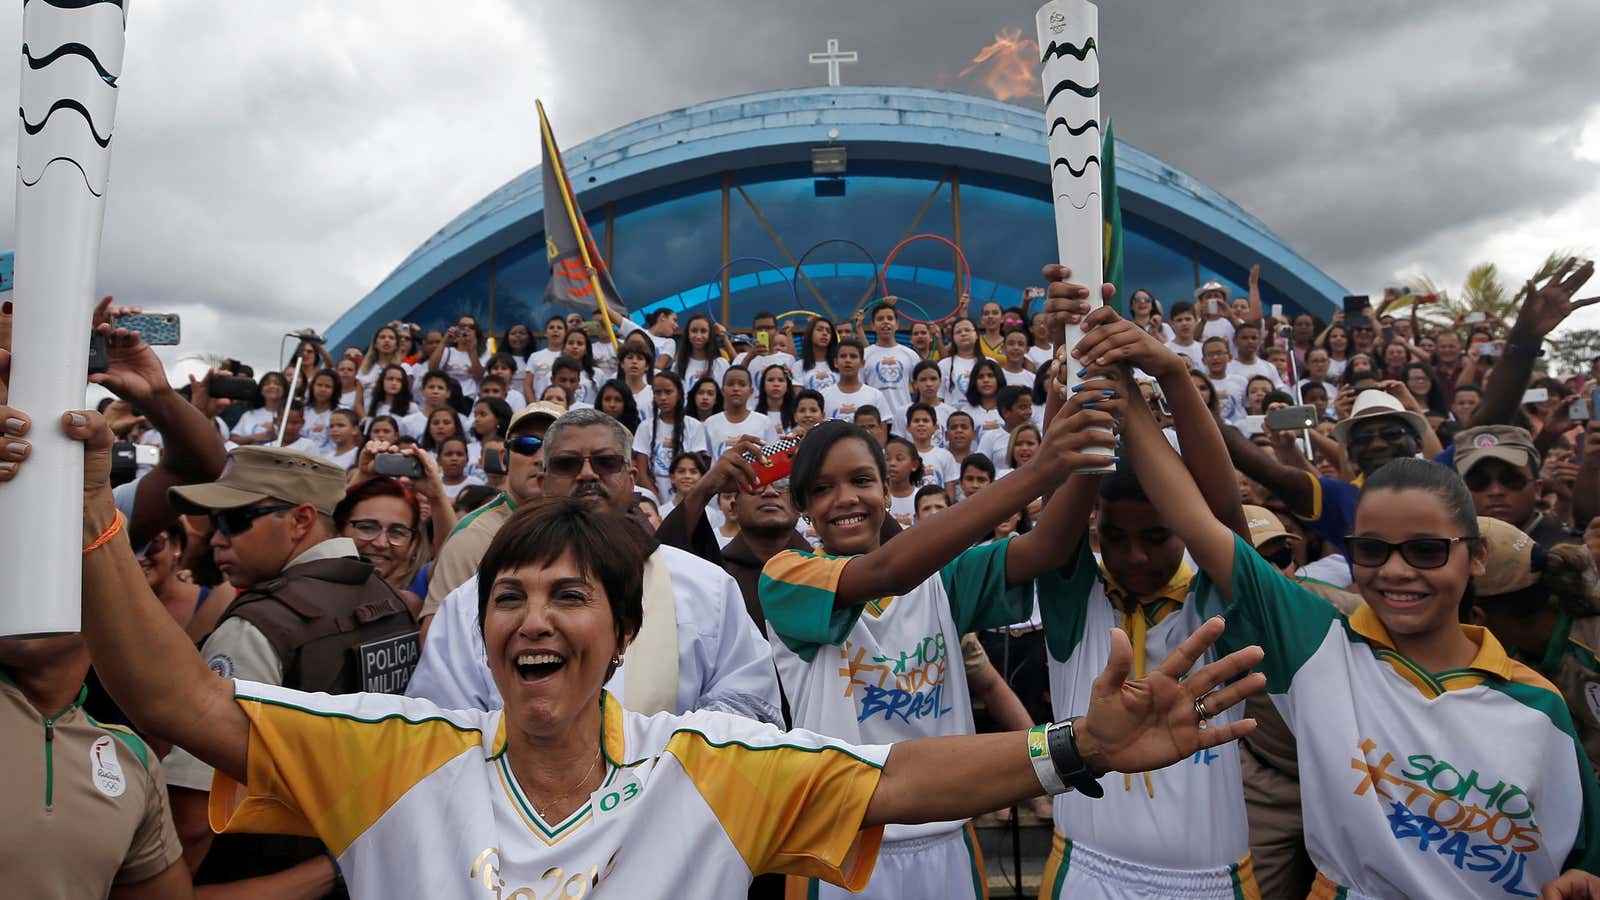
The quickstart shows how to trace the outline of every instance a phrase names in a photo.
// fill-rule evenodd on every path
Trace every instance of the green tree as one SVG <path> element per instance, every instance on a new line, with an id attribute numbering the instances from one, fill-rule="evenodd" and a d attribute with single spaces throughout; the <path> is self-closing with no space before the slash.
<path id="1" fill-rule="evenodd" d="M 1560 334 L 1558 338 L 1548 341 L 1545 346 L 1547 357 L 1555 371 L 1567 374 L 1588 374 L 1591 360 L 1600 355 L 1600 329 L 1591 328 L 1571 330 Z"/>
<path id="2" fill-rule="evenodd" d="M 1412 293 L 1401 296 L 1390 304 L 1387 312 L 1397 315 L 1411 307 L 1420 296 L 1435 295 L 1438 301 L 1418 305 L 1417 316 L 1422 322 L 1435 327 L 1454 327 L 1460 324 L 1468 314 L 1475 312 L 1483 313 L 1487 319 L 1511 323 L 1522 302 L 1522 284 L 1510 289 L 1501 281 L 1501 274 L 1495 262 L 1483 262 L 1470 269 L 1459 291 L 1454 293 L 1426 275 L 1406 279 Z M 1579 254 L 1571 251 L 1554 251 L 1542 262 L 1533 276 L 1534 281 L 1541 282 L 1552 274 L 1569 258 Z"/>

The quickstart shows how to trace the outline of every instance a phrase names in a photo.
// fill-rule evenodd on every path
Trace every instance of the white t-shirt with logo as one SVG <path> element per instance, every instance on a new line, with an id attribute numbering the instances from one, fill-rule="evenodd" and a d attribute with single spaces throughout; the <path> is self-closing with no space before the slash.
<path id="1" fill-rule="evenodd" d="M 855 412 L 863 406 L 872 405 L 876 407 L 884 419 L 892 421 L 889 411 L 885 407 L 886 402 L 883 392 L 869 385 L 861 384 L 854 392 L 846 392 L 837 385 L 833 385 L 822 392 L 824 399 L 824 414 L 827 418 L 847 421 L 852 421 Z"/>
<path id="2" fill-rule="evenodd" d="M 644 417 L 634 436 L 633 451 L 644 455 L 659 499 L 665 501 L 673 496 L 671 481 L 671 463 L 678 450 L 673 444 L 674 425 L 654 417 Z M 706 431 L 703 422 L 680 413 L 683 417 L 682 448 L 687 451 L 707 452 Z"/>
<path id="3" fill-rule="evenodd" d="M 735 444 L 742 435 L 752 435 L 760 439 L 764 445 L 778 439 L 778 430 L 766 414 L 749 413 L 743 421 L 736 423 L 730 422 L 725 412 L 709 417 L 702 423 L 705 429 L 708 451 L 713 461 Z"/>
<path id="4" fill-rule="evenodd" d="M 966 403 L 966 393 L 972 371 L 978 359 L 950 356 L 938 362 L 941 375 L 940 397 L 957 408 L 963 408 Z"/>
<path id="5" fill-rule="evenodd" d="M 886 418 L 897 420 L 911 401 L 909 389 L 912 372 L 921 359 L 913 349 L 897 343 L 887 348 L 874 344 L 866 348 L 861 376 L 863 381 L 883 392 L 888 409 L 880 408 Z"/>
<path id="6" fill-rule="evenodd" d="M 792 381 L 798 390 L 813 390 L 820 393 L 836 383 L 837 377 L 827 362 L 817 362 L 808 370 L 803 370 L 801 363 L 797 362 L 791 366 Z"/>

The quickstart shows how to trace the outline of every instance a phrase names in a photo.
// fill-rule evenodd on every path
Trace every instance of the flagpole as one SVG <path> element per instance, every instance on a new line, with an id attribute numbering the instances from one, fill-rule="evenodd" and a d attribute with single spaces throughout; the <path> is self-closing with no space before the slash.
<path id="1" fill-rule="evenodd" d="M 541 127 L 541 138 L 545 145 L 546 163 L 557 168 L 557 180 L 563 203 L 587 273 L 591 282 L 611 346 L 620 353 L 620 349 L 613 324 L 595 266 L 589 254 L 587 236 L 578 224 L 574 203 L 568 189 L 569 184 L 559 152 L 555 145 L 541 101 L 535 100 Z M 551 202 L 546 197 L 544 203 Z"/>

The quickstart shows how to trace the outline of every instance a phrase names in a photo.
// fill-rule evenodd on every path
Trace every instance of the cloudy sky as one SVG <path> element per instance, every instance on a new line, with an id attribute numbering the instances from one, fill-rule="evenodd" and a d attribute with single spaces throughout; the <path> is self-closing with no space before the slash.
<path id="1" fill-rule="evenodd" d="M 832 36 L 862 57 L 843 71 L 846 83 L 930 86 L 989 95 L 985 69 L 959 77 L 972 58 L 1010 27 L 1031 35 L 1035 0 L 815 0 L 789 5 L 756 0 L 593 0 L 579 5 L 498 0 L 222 3 L 197 0 L 132 2 L 99 283 L 121 300 L 183 315 L 186 353 L 204 349 L 269 364 L 285 328 L 326 325 L 381 280 L 409 251 L 465 207 L 539 160 L 532 99 L 542 97 L 568 146 L 643 116 L 726 95 L 820 83 L 825 74 L 804 59 Z M 1517 282 L 1552 248 L 1600 249 L 1600 103 L 1593 52 L 1600 43 L 1600 4 L 1587 0 L 1529 0 L 1514 6 L 1477 0 L 1205 0 L 1105 0 L 1101 14 L 1104 102 L 1116 118 L 1118 136 L 1206 181 L 1264 220 L 1302 254 L 1357 292 L 1377 292 L 1411 272 L 1426 272 L 1453 286 L 1477 260 L 1495 260 Z M 22 3 L 0 7 L 0 47 L 20 47 Z M 12 244 L 14 206 L 8 192 L 0 212 L 0 248 Z M 0 66 L 0 96 L 17 96 L 18 65 Z M 0 127 L 0 145 L 14 155 L 17 127 L 13 118 Z"/>

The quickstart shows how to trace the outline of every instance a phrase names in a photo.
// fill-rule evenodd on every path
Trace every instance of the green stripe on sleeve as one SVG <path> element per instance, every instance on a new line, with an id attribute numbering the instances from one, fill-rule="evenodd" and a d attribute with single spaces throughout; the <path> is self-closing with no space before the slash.
<path id="1" fill-rule="evenodd" d="M 1086 626 L 1088 603 L 1099 577 L 1098 566 L 1086 536 L 1079 543 L 1070 573 L 1064 577 L 1059 570 L 1051 570 L 1038 577 L 1038 597 L 1048 652 L 1053 659 L 1063 663 L 1070 658 L 1082 640 Z"/>
<path id="2" fill-rule="evenodd" d="M 807 663 L 811 662 L 820 647 L 841 643 L 853 629 L 862 611 L 862 605 L 853 604 L 845 609 L 835 609 L 835 593 L 826 589 L 776 579 L 763 572 L 759 580 L 759 597 L 766 620 L 785 645 Z M 827 557 L 814 557 L 818 563 L 826 563 Z"/>
<path id="3" fill-rule="evenodd" d="M 1032 600 L 1032 580 L 1012 587 L 1006 580 L 1006 557 L 1011 538 L 968 549 L 940 569 L 939 574 L 950 600 L 952 617 L 959 632 L 964 634 L 978 629 L 1004 627 L 1029 617 Z"/>
<path id="4" fill-rule="evenodd" d="M 1232 597 L 1226 599 L 1204 573 L 1196 578 L 1193 594 L 1207 613 L 1220 612 L 1227 620 L 1227 627 L 1217 646 L 1223 655 L 1253 644 L 1261 645 L 1267 655 L 1257 669 L 1267 675 L 1269 693 L 1286 693 L 1295 674 L 1326 640 L 1330 628 L 1344 617 L 1330 603 L 1296 585 L 1261 558 L 1251 545 L 1235 534 Z"/>

